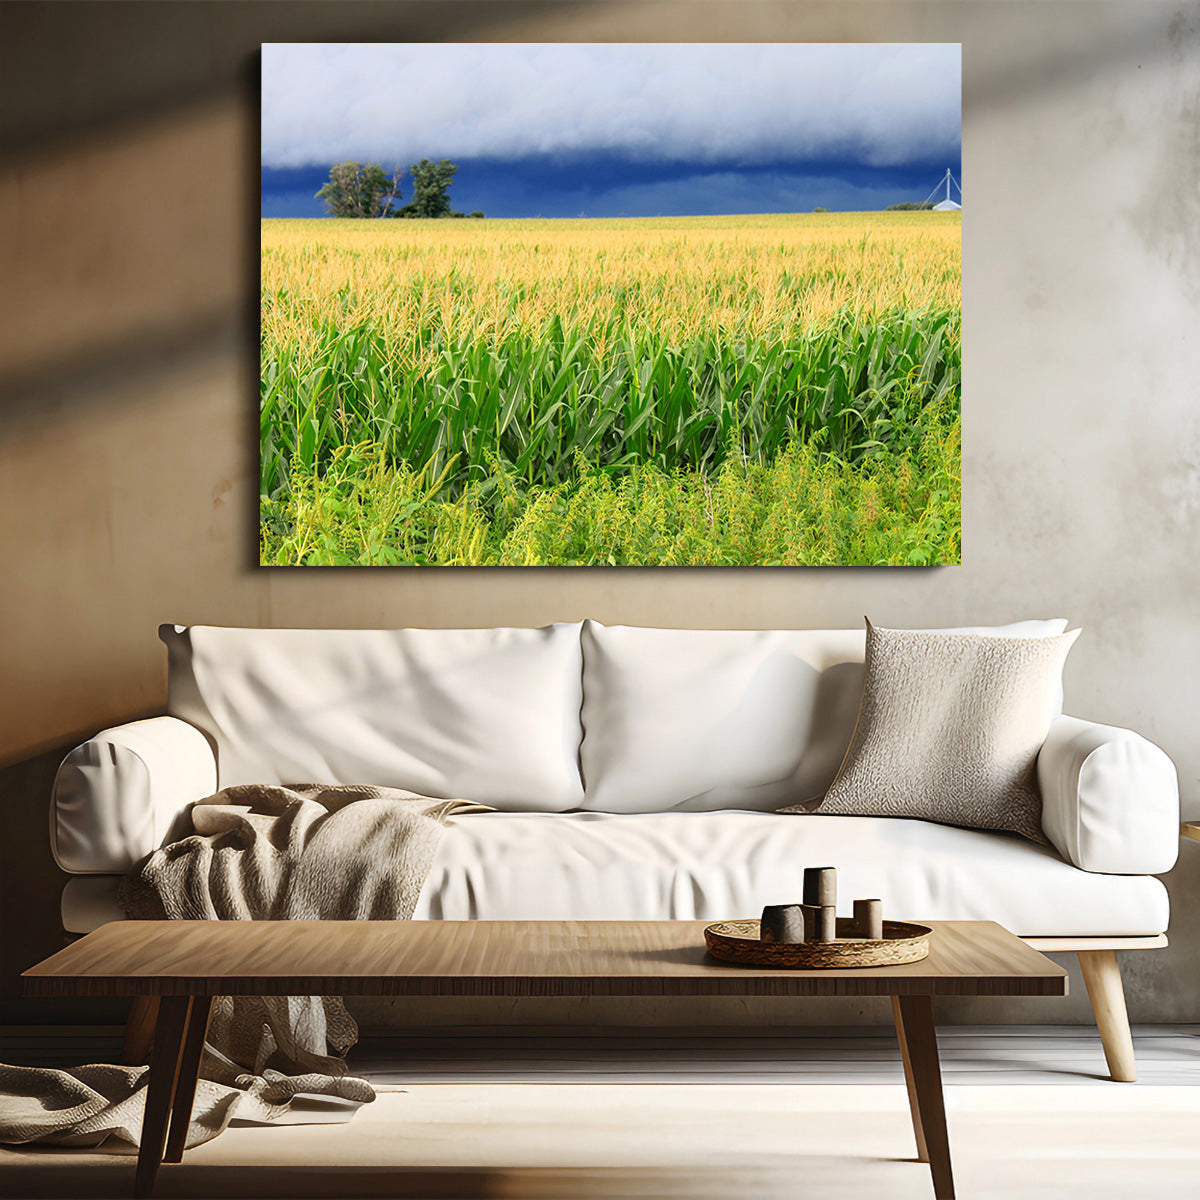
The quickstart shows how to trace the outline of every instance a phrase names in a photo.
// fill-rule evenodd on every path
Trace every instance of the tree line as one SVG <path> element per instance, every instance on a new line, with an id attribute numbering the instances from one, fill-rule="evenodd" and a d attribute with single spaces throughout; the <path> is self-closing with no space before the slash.
<path id="1" fill-rule="evenodd" d="M 325 201 L 327 215 L 345 218 L 465 218 L 468 214 L 452 210 L 449 192 L 457 167 L 451 160 L 444 158 L 436 162 L 426 158 L 408 167 L 412 178 L 412 199 L 401 207 L 401 182 L 405 172 L 398 164 L 389 175 L 379 163 L 365 164 L 355 161 L 338 162 L 330 169 L 330 178 L 314 196 Z M 479 219 L 486 215 L 481 211 L 472 211 L 468 216 Z"/>

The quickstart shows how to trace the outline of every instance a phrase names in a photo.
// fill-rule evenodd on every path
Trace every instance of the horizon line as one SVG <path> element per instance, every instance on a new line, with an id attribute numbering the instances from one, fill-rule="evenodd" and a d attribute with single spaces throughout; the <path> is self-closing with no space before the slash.
<path id="1" fill-rule="evenodd" d="M 936 212 L 932 205 L 928 208 L 895 209 L 890 207 L 878 209 L 818 209 L 754 212 L 671 214 L 645 214 L 589 217 L 585 214 L 571 217 L 534 215 L 475 218 L 466 213 L 462 217 L 412 218 L 382 217 L 338 217 L 327 214 L 312 216 L 260 216 L 260 221 L 366 221 L 401 225 L 415 222 L 432 223 L 456 223 L 461 220 L 469 224 L 481 221 L 516 221 L 531 220 L 554 221 L 595 221 L 705 219 L 748 217 L 847 215 L 893 212 Z M 940 211 L 961 212 L 961 208 Z"/>

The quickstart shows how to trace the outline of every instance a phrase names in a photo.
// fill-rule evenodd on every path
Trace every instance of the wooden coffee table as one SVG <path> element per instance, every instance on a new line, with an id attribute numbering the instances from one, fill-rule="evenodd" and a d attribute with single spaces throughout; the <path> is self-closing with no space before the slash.
<path id="1" fill-rule="evenodd" d="M 919 1158 L 929 1163 L 936 1200 L 953 1200 L 954 1190 L 933 1015 L 933 997 L 1066 995 L 1067 973 L 994 922 L 932 922 L 931 953 L 922 962 L 888 967 L 806 971 L 749 968 L 718 963 L 705 954 L 702 921 L 614 922 L 151 922 L 109 923 L 24 973 L 27 994 L 50 996 L 159 996 L 134 1196 L 150 1196 L 160 1164 L 181 1162 L 211 1001 L 214 995 L 703 996 L 891 996 Z"/>

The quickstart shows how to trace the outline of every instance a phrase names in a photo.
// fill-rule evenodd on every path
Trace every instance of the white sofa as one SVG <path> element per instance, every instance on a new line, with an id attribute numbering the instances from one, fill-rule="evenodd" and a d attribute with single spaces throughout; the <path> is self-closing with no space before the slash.
<path id="1" fill-rule="evenodd" d="M 1113 1078 L 1134 1078 L 1133 1057 L 1115 951 L 1166 945 L 1168 895 L 1155 875 L 1171 868 L 1177 854 L 1178 798 L 1174 767 L 1163 752 L 1138 734 L 1061 715 L 1053 721 L 1037 763 L 1047 847 L 1010 835 L 897 818 L 776 814 L 775 809 L 819 796 L 832 781 L 851 736 L 862 686 L 864 635 L 861 631 L 691 631 L 607 626 L 589 621 L 533 629 L 363 631 L 161 627 L 170 658 L 168 714 L 106 730 L 71 752 L 57 772 L 50 832 L 57 863 L 71 876 L 61 898 L 64 928 L 78 934 L 122 916 L 115 900 L 119 875 L 146 853 L 187 829 L 186 806 L 221 787 L 248 782 L 370 783 L 477 800 L 499 811 L 456 818 L 447 830 L 416 910 L 417 919 L 719 919 L 757 914 L 765 903 L 795 901 L 804 865 L 836 865 L 842 897 L 879 896 L 890 919 L 994 919 L 1038 948 L 1079 954 Z M 1060 633 L 1066 622 L 1052 620 L 976 631 L 1012 636 Z"/>

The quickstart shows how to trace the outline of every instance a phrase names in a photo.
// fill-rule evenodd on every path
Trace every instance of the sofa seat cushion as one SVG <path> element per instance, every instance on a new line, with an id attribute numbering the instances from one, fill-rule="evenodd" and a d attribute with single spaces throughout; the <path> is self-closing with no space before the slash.
<path id="1" fill-rule="evenodd" d="M 414 919 L 720 919 L 757 916 L 764 904 L 799 900 L 804 865 L 834 865 L 838 868 L 839 912 L 849 916 L 854 898 L 881 897 L 886 919 L 993 919 L 1022 936 L 1149 936 L 1167 930 L 1168 900 L 1164 886 L 1155 877 L 1094 874 L 1070 866 L 1051 849 L 1011 835 L 970 831 L 917 820 L 866 817 L 790 816 L 731 811 L 714 813 L 616 815 L 593 813 L 552 814 L 488 813 L 458 816 L 448 824 L 415 912 Z M 115 876 L 72 877 L 63 895 L 63 923 L 70 932 L 85 932 L 119 916 Z"/>
<path id="2" fill-rule="evenodd" d="M 1154 877 L 1103 875 L 1082 871 L 1062 860 L 1054 850 L 1011 835 L 959 829 L 919 820 L 875 817 L 796 816 L 726 811 L 714 813 L 610 814 L 473 814 L 456 818 L 448 826 L 414 915 L 419 919 L 723 919 L 757 916 L 764 904 L 799 901 L 803 866 L 832 865 L 838 868 L 840 914 L 849 916 L 854 898 L 880 897 L 887 919 L 972 919 L 996 921 L 1021 936 L 1135 936 L 1159 934 L 1167 929 L 1168 903 L 1165 887 Z"/>

